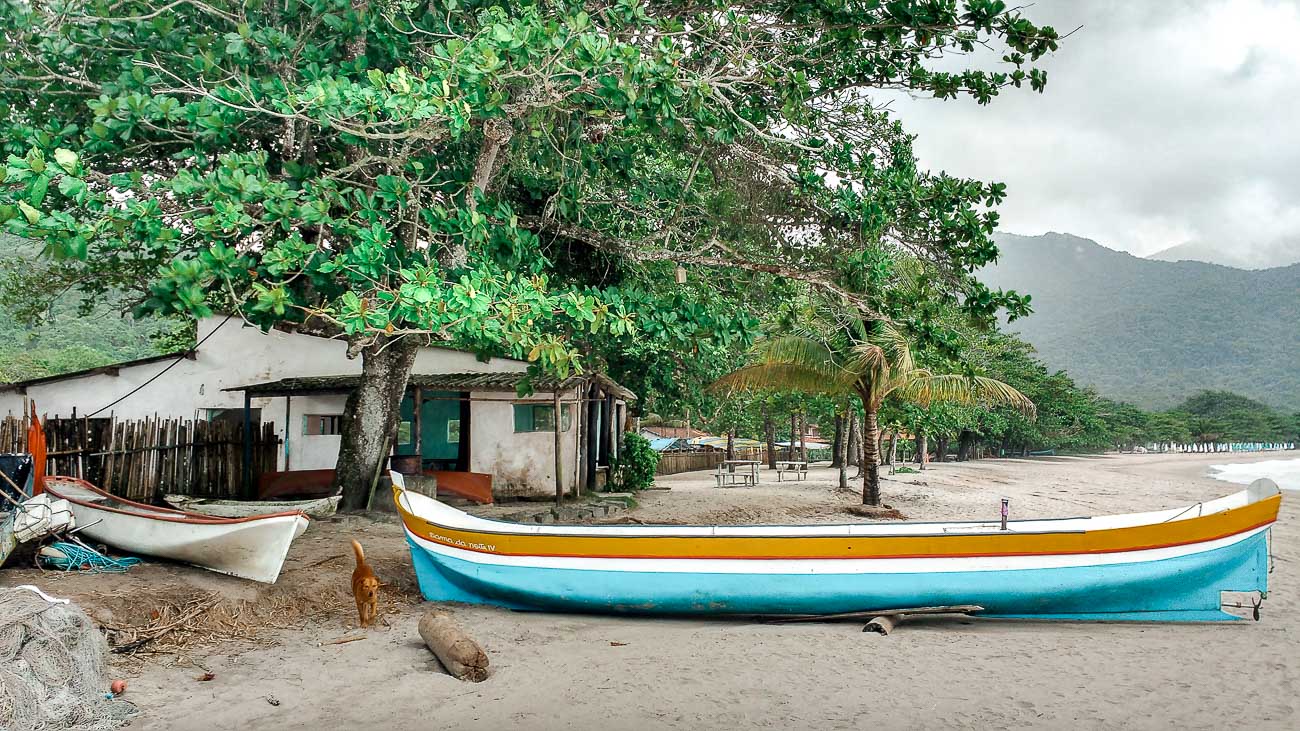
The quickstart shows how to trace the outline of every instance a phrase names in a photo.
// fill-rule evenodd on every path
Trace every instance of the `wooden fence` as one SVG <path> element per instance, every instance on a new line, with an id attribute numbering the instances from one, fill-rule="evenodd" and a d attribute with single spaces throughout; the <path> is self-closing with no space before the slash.
<path id="1" fill-rule="evenodd" d="M 243 423 L 160 418 L 121 421 L 113 418 L 54 418 L 42 420 L 47 442 L 47 474 L 79 477 L 123 498 L 152 503 L 162 494 L 171 493 L 193 496 L 250 499 L 255 495 L 243 488 Z M 251 474 L 254 487 L 260 473 L 276 470 L 279 440 L 272 423 L 253 425 Z M 0 422 L 0 453 L 26 452 L 27 421 L 10 416 Z"/>
<path id="2" fill-rule="evenodd" d="M 656 475 L 670 475 L 684 472 L 715 469 L 727 458 L 724 450 L 711 451 L 668 451 L 660 453 L 660 460 L 656 471 Z M 766 462 L 766 448 L 738 449 L 735 452 L 737 460 L 756 460 L 762 462 Z"/>

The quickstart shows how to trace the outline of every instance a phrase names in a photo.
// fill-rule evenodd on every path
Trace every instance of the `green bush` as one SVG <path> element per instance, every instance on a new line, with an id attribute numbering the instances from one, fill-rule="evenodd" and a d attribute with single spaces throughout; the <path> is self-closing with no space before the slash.
<path id="1" fill-rule="evenodd" d="M 652 486 L 660 455 L 651 448 L 649 440 L 635 433 L 626 433 L 623 438 L 623 449 L 617 459 L 613 462 L 610 473 L 609 488 L 613 490 L 628 491 L 642 490 Z"/>

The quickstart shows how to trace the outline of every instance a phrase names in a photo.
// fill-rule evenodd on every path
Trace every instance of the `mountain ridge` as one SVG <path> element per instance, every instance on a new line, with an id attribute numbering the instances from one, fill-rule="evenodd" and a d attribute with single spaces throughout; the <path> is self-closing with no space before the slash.
<path id="1" fill-rule="evenodd" d="M 1087 238 L 1051 232 L 1040 236 L 996 235 L 1002 253 L 997 263 L 980 271 L 980 277 L 990 285 L 1030 294 L 1034 314 L 1006 325 L 1033 345 L 1050 368 L 1065 370 L 1082 383 L 1095 386 L 1103 395 L 1150 409 L 1168 409 L 1200 390 L 1230 390 L 1289 411 L 1300 410 L 1300 362 L 1295 358 L 1300 310 L 1300 264 L 1254 271 L 1198 261 L 1160 261 L 1110 249 Z"/>
<path id="2" fill-rule="evenodd" d="M 1300 262 L 1300 244 L 1275 244 L 1243 254 L 1227 251 L 1221 247 L 1201 242 L 1187 242 L 1147 255 L 1147 259 L 1162 261 L 1196 261 L 1226 266 L 1246 270 L 1261 270 L 1273 268 L 1284 268 Z"/>

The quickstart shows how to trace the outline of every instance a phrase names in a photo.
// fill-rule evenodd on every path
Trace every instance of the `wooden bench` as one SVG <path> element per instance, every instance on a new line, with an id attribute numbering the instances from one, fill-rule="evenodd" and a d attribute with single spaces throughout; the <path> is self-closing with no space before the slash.
<path id="1" fill-rule="evenodd" d="M 806 479 L 808 472 L 808 466 L 806 462 L 785 460 L 777 460 L 775 463 L 779 483 L 786 474 L 791 474 L 798 480 Z"/>

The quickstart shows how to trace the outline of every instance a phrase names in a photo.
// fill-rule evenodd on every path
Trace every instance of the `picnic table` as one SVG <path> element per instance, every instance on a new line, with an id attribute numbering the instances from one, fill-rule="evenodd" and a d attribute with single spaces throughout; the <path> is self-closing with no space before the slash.
<path id="1" fill-rule="evenodd" d="M 717 481 L 716 487 L 723 487 L 729 485 L 756 485 L 760 479 L 758 473 L 760 462 L 756 460 L 725 460 L 719 464 L 715 477 Z"/>
<path id="2" fill-rule="evenodd" d="M 776 460 L 775 464 L 779 482 L 783 480 L 783 476 L 787 474 L 792 474 L 796 479 L 801 480 L 807 478 L 808 468 L 808 463 L 803 461 L 787 460 Z"/>

